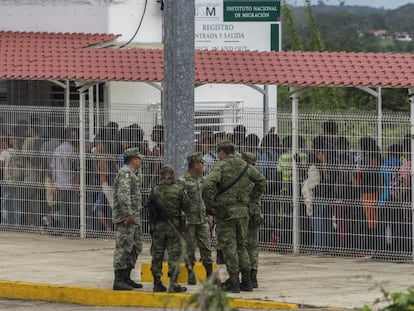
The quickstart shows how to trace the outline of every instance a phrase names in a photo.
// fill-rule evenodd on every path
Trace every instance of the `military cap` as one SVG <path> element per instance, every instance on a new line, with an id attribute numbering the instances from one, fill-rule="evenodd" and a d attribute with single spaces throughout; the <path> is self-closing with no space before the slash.
<path id="1" fill-rule="evenodd" d="M 235 145 L 229 140 L 224 140 L 220 142 L 217 145 L 217 151 L 219 151 L 224 148 L 231 147 L 235 148 Z"/>
<path id="2" fill-rule="evenodd" d="M 160 173 L 163 174 L 168 172 L 173 173 L 174 173 L 174 168 L 170 165 L 163 165 L 160 170 Z"/>
<path id="3" fill-rule="evenodd" d="M 144 156 L 140 153 L 139 148 L 135 148 L 137 147 L 133 148 L 130 148 L 125 150 L 124 153 L 124 157 L 130 157 L 135 156 L 139 158 L 140 159 L 144 158 L 142 157 Z"/>
<path id="4" fill-rule="evenodd" d="M 251 165 L 256 165 L 257 157 L 253 153 L 249 152 L 242 152 L 241 155 L 243 160 L 244 160 Z"/>
<path id="5" fill-rule="evenodd" d="M 187 159 L 189 164 L 198 163 L 204 163 L 203 156 L 201 152 L 195 152 L 191 154 L 187 157 Z"/>

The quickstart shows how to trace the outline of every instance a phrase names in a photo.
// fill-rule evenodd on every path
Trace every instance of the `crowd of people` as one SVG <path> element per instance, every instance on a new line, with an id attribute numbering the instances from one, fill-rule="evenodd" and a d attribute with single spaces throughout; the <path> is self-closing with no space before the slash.
<path id="1" fill-rule="evenodd" d="M 45 229 L 54 234 L 78 233 L 80 224 L 80 190 L 79 128 L 62 128 L 62 126 L 44 126 L 39 118 L 31 118 L 30 122 L 20 121 L 13 127 L 0 129 L 1 153 L 0 158 L 1 198 L 1 224 L 16 228 L 27 229 Z M 147 163 L 143 172 L 144 179 L 143 186 L 148 188 L 157 182 L 157 171 L 161 165 L 163 152 L 163 126 L 155 126 L 152 135 L 154 146 L 151 151 L 148 142 L 144 140 L 144 133 L 141 127 L 135 124 L 119 129 L 118 123 L 110 122 L 101 129 L 92 142 L 86 144 L 86 184 L 87 228 L 89 232 L 113 232 L 111 213 L 113 202 L 112 187 L 116 174 L 123 164 L 122 151 L 131 147 L 138 147 L 146 157 Z"/>
<path id="2" fill-rule="evenodd" d="M 261 201 L 261 211 L 265 219 L 259 231 L 259 244 L 269 250 L 289 251 L 292 247 L 293 213 L 292 205 L 293 187 L 293 163 L 297 165 L 299 188 L 299 228 L 301 249 L 308 250 L 356 253 L 378 256 L 410 255 L 412 251 L 411 206 L 411 137 L 407 135 L 387 146 L 387 151 L 381 151 L 376 140 L 371 137 L 352 138 L 353 150 L 348 136 L 340 136 L 336 122 L 327 121 L 322 124 L 320 135 L 314 138 L 298 136 L 297 153 L 292 153 L 293 138 L 290 134 L 280 138 L 273 127 L 261 139 L 256 134 L 248 133 L 244 125 L 237 125 L 231 133 L 215 132 L 206 128 L 197 133 L 195 149 L 202 154 L 205 165 L 204 176 L 208 175 L 218 160 L 216 147 L 219 142 L 230 139 L 238 152 L 248 152 L 256 155 L 259 172 L 265 176 L 267 181 L 265 193 Z M 19 122 L 16 126 L 0 129 L 1 145 L 0 164 L 1 182 L 1 224 L 18 228 L 43 228 L 52 233 L 79 232 L 80 220 L 79 200 L 80 192 L 79 129 L 44 126 L 40 119 L 34 117 L 28 122 Z M 163 127 L 159 124 L 153 127 L 150 141 L 144 139 L 144 131 L 137 123 L 121 128 L 114 122 L 109 122 L 97 134 L 93 141 L 87 144 L 86 183 L 86 225 L 89 234 L 114 234 L 114 225 L 112 220 L 113 196 L 113 186 L 116 174 L 123 165 L 123 151 L 129 148 L 138 148 L 143 156 L 140 176 L 144 206 L 152 188 L 159 183 L 164 153 Z"/>
<path id="3" fill-rule="evenodd" d="M 292 149 L 293 137 L 288 135 L 280 139 L 273 128 L 260 140 L 255 134 L 246 135 L 246 128 L 241 125 L 235 127 L 231 135 L 223 133 L 201 132 L 199 138 L 199 150 L 203 152 L 207 173 L 216 161 L 214 150 L 210 146 L 224 137 L 232 139 L 240 152 L 251 152 L 257 156 L 259 171 L 266 177 L 267 183 L 265 194 L 260 202 L 265 221 L 260 230 L 260 243 L 269 250 L 291 251 L 293 234 L 293 210 L 292 206 L 293 186 L 293 162 L 296 162 L 299 193 L 299 243 L 302 251 L 330 252 L 384 258 L 408 258 L 412 251 L 411 180 L 411 136 L 407 134 L 389 145 L 386 151 L 381 151 L 377 141 L 373 137 L 363 136 L 352 140 L 355 148 L 351 149 L 350 137 L 339 135 L 337 122 L 327 121 L 321 125 L 321 134 L 313 138 L 301 136 L 297 137 L 297 149 L 294 155 Z"/>

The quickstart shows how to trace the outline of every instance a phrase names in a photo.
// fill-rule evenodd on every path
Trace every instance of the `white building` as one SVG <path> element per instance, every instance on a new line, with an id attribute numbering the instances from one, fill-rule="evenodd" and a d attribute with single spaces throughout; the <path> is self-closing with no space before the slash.
<path id="1" fill-rule="evenodd" d="M 131 46 L 161 47 L 162 37 L 163 12 L 160 8 L 160 0 L 2 0 L 0 4 L 0 31 L 54 32 L 111 33 L 121 35 L 118 41 L 120 46 L 131 40 Z M 196 88 L 195 93 L 196 111 L 203 110 L 214 110 L 220 114 L 219 110 L 231 110 L 232 119 L 221 119 L 221 122 L 229 122 L 225 130 L 229 131 L 238 123 L 237 112 L 253 107 L 262 109 L 264 102 L 264 96 L 258 90 L 261 86 L 229 85 L 215 85 L 207 84 Z M 154 111 L 161 101 L 161 93 L 154 85 L 132 82 L 108 82 L 105 87 L 106 92 L 105 97 L 112 112 L 108 121 L 120 121 L 115 111 L 120 107 L 129 106 L 129 111 L 135 107 L 145 108 L 149 111 Z M 269 87 L 268 98 L 271 108 L 276 106 L 276 87 Z M 259 135 L 263 133 L 262 124 L 245 124 Z M 208 1 L 220 5 L 221 0 Z M 145 130 L 148 136 L 150 126 L 149 124 Z"/>

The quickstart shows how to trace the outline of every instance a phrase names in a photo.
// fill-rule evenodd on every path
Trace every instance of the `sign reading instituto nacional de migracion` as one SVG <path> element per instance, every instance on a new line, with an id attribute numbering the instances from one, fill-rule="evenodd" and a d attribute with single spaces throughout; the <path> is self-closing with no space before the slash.
<path id="1" fill-rule="evenodd" d="M 257 50 L 260 51 L 280 51 L 281 45 L 281 7 L 280 0 L 196 0 L 195 17 L 195 48 L 200 49 L 235 51 Z"/>

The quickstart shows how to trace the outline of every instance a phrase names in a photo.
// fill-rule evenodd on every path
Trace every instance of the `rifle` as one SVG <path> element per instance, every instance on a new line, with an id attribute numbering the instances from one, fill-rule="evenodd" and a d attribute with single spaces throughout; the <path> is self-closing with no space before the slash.
<path id="1" fill-rule="evenodd" d="M 149 200 L 147 204 L 148 210 L 149 222 L 151 223 L 155 223 L 159 221 L 165 221 L 171 224 L 171 222 L 172 218 L 158 202 L 153 193 L 154 192 L 151 192 Z M 179 232 L 183 232 L 185 228 L 185 220 L 183 216 L 180 216 L 178 220 L 179 220 L 177 228 Z"/>
<path id="2" fill-rule="evenodd" d="M 152 223 L 154 223 L 161 220 L 167 220 L 170 218 L 169 217 L 165 210 L 160 206 L 155 197 L 151 194 L 148 203 L 147 202 L 149 221 Z"/>

